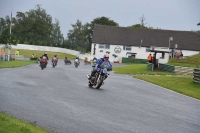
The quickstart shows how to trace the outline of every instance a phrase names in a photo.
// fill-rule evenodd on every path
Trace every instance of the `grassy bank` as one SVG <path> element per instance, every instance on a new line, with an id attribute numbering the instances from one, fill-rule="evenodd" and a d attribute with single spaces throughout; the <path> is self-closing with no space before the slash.
<path id="1" fill-rule="evenodd" d="M 190 67 L 195 68 L 200 68 L 200 54 L 197 54 L 192 56 L 186 57 L 185 57 L 182 59 L 170 59 L 168 63 L 168 64 L 176 66 Z"/>
<path id="2" fill-rule="evenodd" d="M 4 113 L 0 112 L 0 133 L 50 133 L 44 129 L 37 126 L 33 123 L 26 123 L 22 121 L 7 115 Z"/>
<path id="3" fill-rule="evenodd" d="M 32 64 L 36 64 L 38 62 L 34 60 L 35 61 L 31 60 L 33 61 L 21 60 L 15 60 L 13 61 L 8 61 L 0 62 L 0 68 L 12 68 L 24 66 Z"/>
<path id="4" fill-rule="evenodd" d="M 192 77 L 185 77 L 173 76 L 169 76 L 161 75 L 159 76 L 133 76 L 136 78 L 152 83 L 163 87 L 179 93 L 195 98 L 200 100 L 200 84 L 193 83 L 193 81 Z"/>

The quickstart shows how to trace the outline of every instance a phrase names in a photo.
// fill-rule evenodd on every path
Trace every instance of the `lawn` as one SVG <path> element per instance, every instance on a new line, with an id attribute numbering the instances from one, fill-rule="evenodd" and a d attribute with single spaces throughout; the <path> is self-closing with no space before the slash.
<path id="1" fill-rule="evenodd" d="M 116 74 L 133 74 L 131 75 L 141 74 L 156 75 L 172 75 L 175 73 L 168 72 L 154 71 L 155 72 L 151 71 L 148 71 L 147 68 L 147 64 L 129 64 L 126 66 L 118 67 L 114 67 L 113 70 Z"/>
<path id="2" fill-rule="evenodd" d="M 38 62 L 34 60 L 28 61 L 30 60 L 26 61 L 28 60 L 14 60 L 12 61 L 6 61 L 0 62 L 0 68 L 12 68 L 24 66 L 32 64 L 36 64 Z"/>
<path id="3" fill-rule="evenodd" d="M 153 71 L 148 71 L 147 68 L 147 64 L 127 64 L 127 66 L 115 67 L 114 66 L 113 71 L 117 74 L 129 74 L 134 75 L 134 77 L 151 83 L 156 84 L 163 87 L 179 93 L 192 97 L 198 99 L 200 99 L 200 84 L 194 83 L 193 82 L 193 77 L 191 76 L 187 76 L 177 75 L 174 73 L 167 72 Z"/>
<path id="4" fill-rule="evenodd" d="M 189 77 L 183 76 L 184 77 L 176 76 L 171 76 L 161 75 L 159 76 L 133 76 L 136 78 L 152 83 L 163 87 L 179 93 L 195 98 L 200 100 L 200 84 L 194 83 L 193 82 L 193 77 Z"/>
<path id="5" fill-rule="evenodd" d="M 36 122 L 30 123 L 26 123 L 21 120 L 17 119 L 13 117 L 9 116 L 6 114 L 2 112 L 0 112 L 0 133 L 51 133 L 49 132 L 44 129 L 37 126 L 36 127 Z"/>

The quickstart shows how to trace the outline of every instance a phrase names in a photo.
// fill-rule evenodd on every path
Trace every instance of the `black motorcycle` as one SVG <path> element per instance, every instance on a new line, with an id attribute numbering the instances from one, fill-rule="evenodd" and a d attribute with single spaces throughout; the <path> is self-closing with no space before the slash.
<path id="1" fill-rule="evenodd" d="M 64 61 L 65 64 L 71 64 L 71 60 L 69 58 L 65 58 Z"/>
<path id="2" fill-rule="evenodd" d="M 109 62 L 104 62 L 99 66 L 101 67 L 97 69 L 97 71 L 94 76 L 93 75 L 90 79 L 88 78 L 89 80 L 88 86 L 90 87 L 95 86 L 95 88 L 99 89 L 104 83 L 104 81 L 108 76 L 108 74 L 109 76 L 108 71 L 112 70 L 110 68 Z M 87 75 L 88 76 L 89 78 L 89 75 Z"/>

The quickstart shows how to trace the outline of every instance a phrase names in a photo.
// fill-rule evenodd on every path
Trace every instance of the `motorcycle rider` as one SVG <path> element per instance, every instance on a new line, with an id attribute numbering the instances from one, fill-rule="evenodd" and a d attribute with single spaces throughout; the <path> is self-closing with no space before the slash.
<path id="1" fill-rule="evenodd" d="M 77 60 L 78 64 L 80 64 L 80 63 L 78 55 L 74 60 L 74 65 Z"/>
<path id="2" fill-rule="evenodd" d="M 56 58 L 57 59 L 56 64 L 57 67 L 58 58 L 56 54 L 55 54 L 52 59 L 52 64 L 53 62 L 53 58 Z"/>
<path id="3" fill-rule="evenodd" d="M 103 56 L 104 57 L 97 60 L 96 61 L 97 65 L 98 64 L 95 68 L 91 73 L 91 77 L 89 74 L 88 77 L 89 81 L 93 75 L 94 76 L 98 69 L 100 69 L 100 65 L 104 62 L 109 62 L 110 68 L 109 67 L 108 71 L 112 71 L 112 66 L 109 60 L 109 54 L 106 54 Z M 106 80 L 107 76 L 107 74 L 105 78 Z"/>
<path id="4" fill-rule="evenodd" d="M 97 58 L 95 56 L 92 60 L 93 65 L 95 66 L 96 64 Z"/>
<path id="5" fill-rule="evenodd" d="M 44 53 L 40 58 L 40 67 L 41 65 L 42 61 L 41 63 L 42 60 L 41 60 L 43 57 L 44 55 L 48 61 L 49 59 L 47 53 Z M 47 63 L 46 66 L 48 63 L 47 61 Z"/>

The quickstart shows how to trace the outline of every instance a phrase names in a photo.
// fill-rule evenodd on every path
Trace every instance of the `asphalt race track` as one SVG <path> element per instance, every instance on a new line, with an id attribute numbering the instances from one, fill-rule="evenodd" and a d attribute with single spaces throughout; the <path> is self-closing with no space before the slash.
<path id="1" fill-rule="evenodd" d="M 50 131 L 53 131 L 59 133 L 137 133 L 200 133 L 200 101 L 168 90 L 158 86 L 124 75 L 120 75 L 110 72 L 110 76 L 106 80 L 104 85 L 100 89 L 90 88 L 88 86 L 88 81 L 86 75 L 90 73 L 91 69 L 91 65 L 84 65 L 82 61 L 80 65 L 77 69 L 74 65 L 65 65 L 63 60 L 59 60 L 58 66 L 52 68 L 50 62 L 45 70 L 41 70 L 38 64 L 31 65 L 19 68 L 7 69 L 0 69 L 0 111 L 3 111 L 10 115 L 28 122 L 34 123 Z"/>

